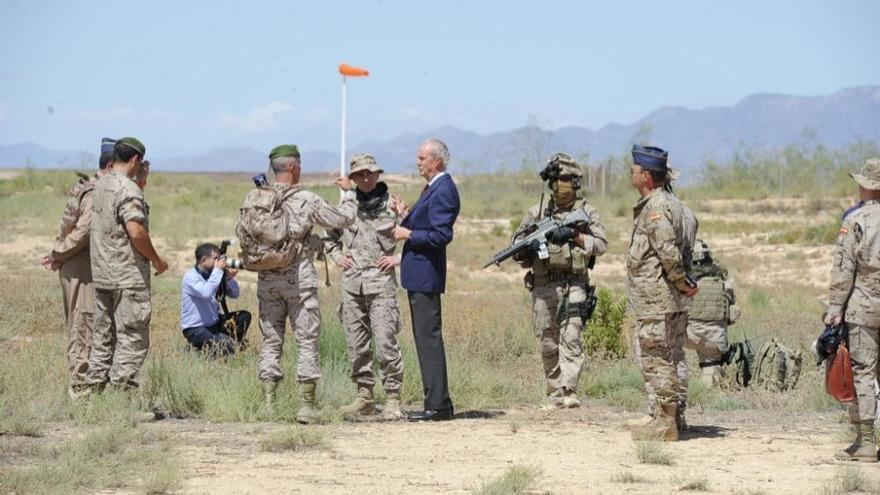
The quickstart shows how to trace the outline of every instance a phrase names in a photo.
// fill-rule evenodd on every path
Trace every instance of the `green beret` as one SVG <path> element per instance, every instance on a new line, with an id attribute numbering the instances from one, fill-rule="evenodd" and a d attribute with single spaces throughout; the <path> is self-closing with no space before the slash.
<path id="1" fill-rule="evenodd" d="M 273 160 L 280 157 L 291 157 L 300 158 L 300 153 L 296 145 L 279 145 L 272 149 L 269 155 L 269 159 Z"/>
<path id="2" fill-rule="evenodd" d="M 122 146 L 130 148 L 136 151 L 140 156 L 145 156 L 145 148 L 144 144 L 137 139 L 133 137 L 123 137 L 123 138 L 116 140 L 115 147 Z"/>

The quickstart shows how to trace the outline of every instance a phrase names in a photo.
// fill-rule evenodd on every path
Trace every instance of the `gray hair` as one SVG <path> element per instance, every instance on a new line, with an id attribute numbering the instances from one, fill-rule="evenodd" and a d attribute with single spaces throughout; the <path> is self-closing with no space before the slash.
<path id="1" fill-rule="evenodd" d="M 289 165 L 295 161 L 298 162 L 301 160 L 299 158 L 290 156 L 284 156 L 272 159 L 270 163 L 272 169 L 276 174 L 286 172 Z"/>
<path id="2" fill-rule="evenodd" d="M 447 146 L 444 142 L 438 139 L 429 139 L 423 142 L 423 146 L 427 145 L 433 155 L 441 160 L 443 171 L 447 168 L 451 160 L 451 156 Z"/>

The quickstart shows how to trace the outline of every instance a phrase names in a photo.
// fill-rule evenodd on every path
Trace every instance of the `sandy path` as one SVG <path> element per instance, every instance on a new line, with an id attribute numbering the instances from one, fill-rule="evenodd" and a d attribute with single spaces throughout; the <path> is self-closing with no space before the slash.
<path id="1" fill-rule="evenodd" d="M 186 476 L 182 493 L 195 494 L 391 494 L 465 494 L 500 475 L 512 464 L 527 464 L 542 468 L 533 493 L 671 493 L 679 488 L 673 478 L 688 479 L 705 475 L 711 493 L 815 493 L 833 480 L 841 465 L 831 460 L 834 451 L 843 445 L 833 434 L 839 427 L 834 418 L 815 415 L 784 419 L 788 424 L 771 425 L 760 413 L 739 413 L 739 418 L 690 414 L 695 432 L 679 443 L 668 445 L 675 463 L 671 466 L 644 465 L 637 460 L 629 433 L 620 426 L 625 418 L 606 407 L 592 406 L 577 411 L 545 412 L 532 407 L 515 409 L 490 419 L 460 419 L 452 422 L 425 424 L 397 423 L 347 423 L 322 427 L 328 435 L 330 447 L 327 451 L 272 453 L 259 451 L 259 439 L 285 427 L 276 425 L 243 426 L 203 424 L 194 430 L 195 422 L 164 423 L 180 433 Z M 642 479 L 637 484 L 612 481 L 612 475 L 628 472 Z M 864 465 L 861 469 L 872 482 L 880 484 L 880 468 Z"/>

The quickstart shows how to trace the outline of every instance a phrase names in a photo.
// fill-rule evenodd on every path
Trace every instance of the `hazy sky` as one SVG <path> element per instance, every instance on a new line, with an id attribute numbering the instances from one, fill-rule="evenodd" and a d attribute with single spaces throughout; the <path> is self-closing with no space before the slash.
<path id="1" fill-rule="evenodd" d="M 670 1 L 666 2 L 508 1 L 194 2 L 0 1 L 0 144 L 31 141 L 56 149 L 96 149 L 101 136 L 135 135 L 144 141 L 153 156 L 201 153 L 213 148 L 251 146 L 264 150 L 280 142 L 295 142 L 310 150 L 339 150 L 340 82 L 337 66 L 343 61 L 370 69 L 372 76 L 349 83 L 349 142 L 355 144 L 450 125 L 483 133 L 508 130 L 528 123 L 532 114 L 545 127 L 580 125 L 596 128 L 610 122 L 628 123 L 661 106 L 679 105 L 695 109 L 713 105 L 731 105 L 750 93 L 769 92 L 815 95 L 857 85 L 880 83 L 880 1 Z"/>

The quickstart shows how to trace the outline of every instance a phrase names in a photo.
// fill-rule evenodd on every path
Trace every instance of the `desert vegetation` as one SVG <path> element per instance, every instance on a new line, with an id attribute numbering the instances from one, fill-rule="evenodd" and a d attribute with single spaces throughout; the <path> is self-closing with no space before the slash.
<path id="1" fill-rule="evenodd" d="M 176 440 L 156 427 L 138 424 L 138 414 L 158 409 L 172 418 L 224 423 L 293 423 L 298 399 L 292 378 L 282 381 L 273 417 L 262 408 L 256 361 L 261 342 L 256 320 L 249 334 L 250 347 L 227 360 L 214 360 L 186 350 L 178 325 L 180 277 L 192 266 L 192 251 L 198 243 L 232 237 L 238 206 L 251 183 L 245 174 L 211 175 L 153 173 L 145 194 L 151 207 L 151 229 L 173 268 L 153 280 L 152 344 L 139 391 L 133 395 L 109 392 L 82 403 L 68 400 L 62 303 L 56 274 L 43 271 L 36 260 L 50 247 L 74 175 L 69 171 L 24 170 L 0 183 L 0 221 L 3 280 L 0 292 L 0 493 L 59 493 L 119 490 L 159 493 L 180 488 Z M 701 220 L 700 232 L 733 275 L 744 317 L 731 328 L 731 342 L 748 338 L 756 348 L 772 336 L 805 353 L 804 368 L 797 388 L 784 394 L 737 386 L 730 372 L 723 388 L 710 389 L 691 380 L 690 410 L 704 412 L 760 411 L 762 415 L 838 414 L 840 406 L 824 394 L 821 371 L 811 365 L 808 347 L 817 334 L 836 227 L 843 209 L 852 204 L 856 189 L 848 176 L 868 155 L 879 154 L 875 145 L 862 144 L 837 152 L 817 146 L 795 145 L 774 153 L 742 152 L 729 163 L 708 163 L 694 181 L 678 190 Z M 492 253 L 506 246 L 525 209 L 538 202 L 542 185 L 534 173 L 517 172 L 494 176 L 458 175 L 463 208 L 449 256 L 449 290 L 444 299 L 444 327 L 452 395 L 458 411 L 503 410 L 542 403 L 544 387 L 536 341 L 531 328 L 530 294 L 522 286 L 522 270 L 510 262 L 485 270 L 480 268 Z M 584 191 L 603 216 L 610 240 L 610 251 L 598 261 L 592 280 L 599 288 L 599 308 L 583 335 L 589 355 L 578 393 L 614 410 L 637 413 L 645 408 L 642 381 L 631 355 L 631 337 L 623 292 L 625 257 L 635 193 L 626 185 L 628 162 L 624 154 L 601 165 L 610 169 L 605 196 L 597 189 Z M 345 343 L 336 313 L 339 297 L 338 270 L 330 265 L 331 288 L 321 288 L 322 329 L 319 398 L 326 424 L 339 424 L 336 408 L 353 399 L 356 391 L 349 380 Z M 336 444 L 324 435 L 289 429 L 259 438 L 263 451 L 317 455 Z M 522 493 L 543 477 L 537 465 L 515 465 L 495 480 L 470 483 L 474 493 Z M 417 408 L 423 394 L 404 296 L 400 294 L 405 324 L 401 337 L 405 368 L 404 403 Z M 639 463 L 676 465 L 678 457 L 650 443 L 635 447 Z M 241 273 L 242 297 L 230 305 L 257 314 L 256 275 Z M 673 475 L 675 489 L 702 491 L 717 488 L 702 472 Z M 387 177 L 391 189 L 412 203 L 422 185 L 410 177 Z M 306 176 L 306 186 L 333 201 L 339 197 L 329 175 Z M 855 474 L 841 470 L 832 492 L 864 485 Z M 643 475 L 625 470 L 611 477 L 616 484 L 642 483 Z M 288 337 L 283 367 L 288 373 L 295 368 L 296 346 Z M 520 437 L 529 423 L 511 418 L 502 429 Z"/>

